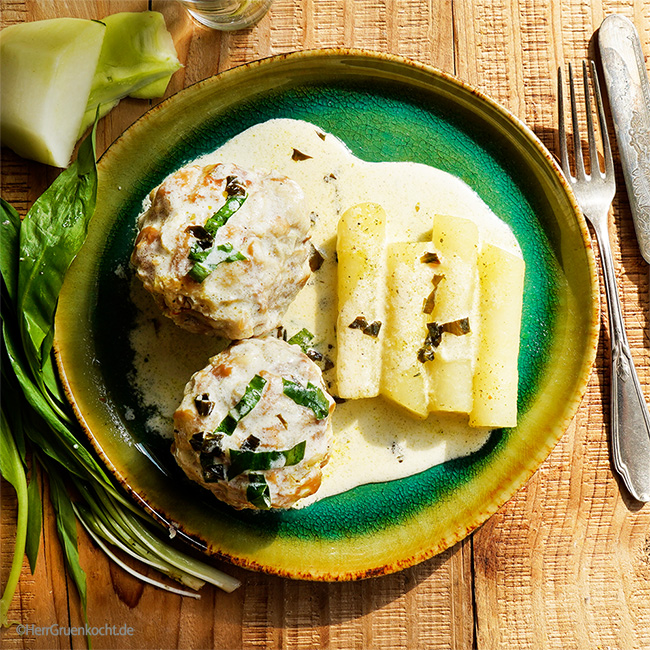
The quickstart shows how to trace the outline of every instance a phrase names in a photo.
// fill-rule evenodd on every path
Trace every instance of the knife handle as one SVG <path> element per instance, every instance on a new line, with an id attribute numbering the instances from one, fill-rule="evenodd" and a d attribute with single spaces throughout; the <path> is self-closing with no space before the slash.
<path id="1" fill-rule="evenodd" d="M 650 83 L 638 34 L 633 22 L 624 16 L 614 14 L 605 18 L 598 31 L 598 41 L 605 80 L 628 194 L 640 251 L 645 260 L 650 264 Z"/>

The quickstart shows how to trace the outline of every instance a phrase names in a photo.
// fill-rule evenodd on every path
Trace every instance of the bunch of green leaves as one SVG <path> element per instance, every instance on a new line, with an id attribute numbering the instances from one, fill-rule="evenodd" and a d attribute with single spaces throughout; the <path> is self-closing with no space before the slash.
<path id="1" fill-rule="evenodd" d="M 86 582 L 77 547 L 77 518 L 109 557 L 143 580 L 172 591 L 197 597 L 194 593 L 175 589 L 137 573 L 111 551 L 109 545 L 117 548 L 195 590 L 208 581 L 230 592 L 240 585 L 238 581 L 178 550 L 158 537 L 169 533 L 131 504 L 87 447 L 81 428 L 71 413 L 56 374 L 52 351 L 56 305 L 65 274 L 84 241 L 96 201 L 97 180 L 93 130 L 80 146 L 78 157 L 37 200 L 22 221 L 14 208 L 0 198 L 0 270 L 2 277 L 2 382 L 0 436 L 0 473 L 16 490 L 18 507 L 16 541 L 11 569 L 0 603 L 0 624 L 6 625 L 8 610 L 20 576 L 23 556 L 27 555 L 31 570 L 35 569 L 40 540 L 42 507 L 38 479 L 40 467 L 47 474 L 58 536 L 62 545 L 67 571 L 77 588 L 85 617 L 86 603 Z"/>

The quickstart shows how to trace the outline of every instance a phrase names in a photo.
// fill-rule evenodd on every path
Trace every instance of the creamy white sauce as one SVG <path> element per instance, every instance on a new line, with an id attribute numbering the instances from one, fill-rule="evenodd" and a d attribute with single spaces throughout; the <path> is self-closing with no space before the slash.
<path id="1" fill-rule="evenodd" d="M 452 175 L 426 165 L 409 162 L 366 163 L 353 155 L 343 142 L 313 125 L 299 120 L 279 119 L 253 126 L 195 163 L 232 162 L 243 167 L 277 171 L 291 178 L 303 188 L 313 220 L 312 242 L 326 260 L 289 308 L 282 322 L 290 337 L 304 327 L 314 334 L 316 348 L 336 362 L 336 231 L 339 218 L 346 209 L 358 203 L 373 202 L 382 205 L 388 215 L 387 232 L 388 241 L 430 241 L 434 214 L 445 214 L 473 220 L 477 224 L 482 242 L 490 242 L 521 256 L 517 241 L 507 225 L 498 218 L 469 186 Z M 337 405 L 333 418 L 335 440 L 330 460 L 324 469 L 323 483 L 317 494 L 300 502 L 296 508 L 367 483 L 393 480 L 418 473 L 443 462 L 477 451 L 488 438 L 490 431 L 468 427 L 467 417 L 453 414 L 431 415 L 425 420 L 415 420 L 381 397 L 350 401 Z M 156 414 L 148 424 L 164 436 L 172 437 L 171 417 L 182 398 L 184 385 L 193 373 L 206 365 L 209 357 L 218 352 L 225 343 L 204 336 L 188 334 L 161 316 L 138 282 L 133 285 L 132 296 L 140 315 L 131 336 L 135 359 L 133 380 L 146 406 L 153 406 Z M 334 381 L 335 370 L 325 373 L 325 381 Z M 293 156 L 295 149 L 303 156 Z"/>

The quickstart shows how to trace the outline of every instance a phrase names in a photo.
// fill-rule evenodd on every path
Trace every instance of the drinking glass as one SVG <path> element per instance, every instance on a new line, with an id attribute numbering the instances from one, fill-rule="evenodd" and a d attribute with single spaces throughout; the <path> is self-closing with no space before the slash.
<path id="1" fill-rule="evenodd" d="M 247 28 L 254 24 L 266 14 L 273 0 L 180 0 L 181 4 L 186 8 L 191 16 L 200 23 L 214 29 L 229 31 Z"/>

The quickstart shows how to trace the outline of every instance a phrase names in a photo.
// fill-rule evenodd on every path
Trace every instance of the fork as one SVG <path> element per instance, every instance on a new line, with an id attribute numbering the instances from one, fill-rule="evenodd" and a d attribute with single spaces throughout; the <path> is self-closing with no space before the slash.
<path id="1" fill-rule="evenodd" d="M 611 359 L 611 387 L 610 430 L 613 464 L 631 495 L 640 502 L 650 502 L 650 417 L 633 361 L 626 333 L 616 282 L 608 226 L 608 214 L 616 191 L 613 161 L 595 63 L 590 62 L 601 135 L 604 161 L 604 173 L 600 166 L 593 123 L 588 66 L 583 60 L 583 76 L 590 168 L 587 174 L 583 158 L 576 106 L 576 96 L 572 67 L 569 63 L 569 83 L 575 166 L 575 177 L 571 173 L 565 128 L 562 70 L 558 68 L 558 97 L 559 137 L 561 166 L 584 216 L 593 228 L 599 248 L 604 278 L 609 319 Z"/>

